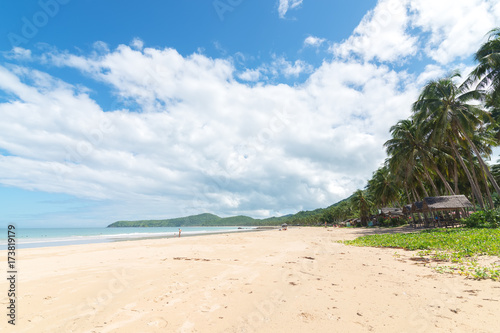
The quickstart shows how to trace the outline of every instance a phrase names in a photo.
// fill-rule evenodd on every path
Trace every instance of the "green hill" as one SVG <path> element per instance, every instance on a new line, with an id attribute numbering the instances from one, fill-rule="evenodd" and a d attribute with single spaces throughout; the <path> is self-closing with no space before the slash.
<path id="1" fill-rule="evenodd" d="M 111 228 L 118 227 L 171 227 L 194 226 L 277 226 L 286 223 L 290 225 L 318 225 L 324 223 L 322 218 L 324 214 L 351 198 L 347 198 L 326 208 L 321 208 L 311 211 L 301 211 L 297 213 L 279 217 L 274 217 L 263 219 L 256 219 L 246 216 L 237 216 L 222 218 L 216 215 L 207 213 L 185 217 L 171 219 L 155 220 L 123 221 L 118 221 L 107 226 Z"/>
<path id="2" fill-rule="evenodd" d="M 185 217 L 171 219 L 157 220 L 149 220 L 127 221 L 118 221 L 111 224 L 107 227 L 169 227 L 192 226 L 196 226 L 219 225 L 216 223 L 222 219 L 218 216 L 211 214 L 205 213 L 197 215 Z"/>
<path id="3" fill-rule="evenodd" d="M 149 220 L 127 221 L 118 221 L 111 224 L 107 227 L 170 227 L 193 226 L 249 226 L 270 225 L 274 225 L 269 221 L 255 219 L 245 216 L 237 216 L 222 218 L 212 214 L 205 213 L 203 214 L 179 218 L 159 220 Z M 280 224 L 277 222 L 273 224 Z"/>

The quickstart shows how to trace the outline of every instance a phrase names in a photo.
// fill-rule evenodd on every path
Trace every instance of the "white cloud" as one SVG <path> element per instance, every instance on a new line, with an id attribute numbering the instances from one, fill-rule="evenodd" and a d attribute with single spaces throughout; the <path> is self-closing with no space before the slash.
<path id="1" fill-rule="evenodd" d="M 469 56 L 477 50 L 487 32 L 496 26 L 500 20 L 499 1 L 477 0 L 444 0 L 440 1 L 424 0 L 410 0 L 410 8 L 412 12 L 412 24 L 431 34 L 426 42 L 425 49 L 425 53 L 432 59 L 441 64 L 447 64 L 457 59 L 462 59 Z"/>
<path id="2" fill-rule="evenodd" d="M 392 61 L 398 61 L 407 56 L 415 55 L 417 51 L 417 37 L 412 36 L 406 31 L 410 22 L 406 7 L 408 0 L 401 1 L 397 0 L 381 0 L 373 10 L 366 14 L 351 36 L 345 42 L 334 44 L 331 50 L 337 57 L 348 58 L 354 55 L 361 57 L 365 61 L 369 61 L 373 60 L 394 62 Z"/>
<path id="3" fill-rule="evenodd" d="M 432 80 L 438 79 L 442 77 L 447 74 L 445 69 L 442 67 L 437 65 L 431 64 L 426 66 L 424 72 L 422 72 L 419 76 L 417 80 L 417 83 L 422 86 Z"/>
<path id="4" fill-rule="evenodd" d="M 404 62 L 407 58 L 416 56 L 419 51 L 440 64 L 445 65 L 468 57 L 477 50 L 487 32 L 496 26 L 500 20 L 500 6 L 497 1 L 485 0 L 445 0 L 441 1 L 427 0 L 380 0 L 377 5 L 372 11 L 368 12 L 349 38 L 343 42 L 334 44 L 330 49 L 336 56 L 346 59 L 355 56 L 365 61 Z M 421 30 L 429 35 L 422 34 Z"/>
<path id="5" fill-rule="evenodd" d="M 280 18 L 284 18 L 286 14 L 290 9 L 294 9 L 298 7 L 302 4 L 303 0 L 279 0 L 278 9 L 279 16 Z"/>
<path id="6" fill-rule="evenodd" d="M 270 70 L 274 75 L 282 74 L 287 78 L 293 77 L 297 77 L 301 74 L 306 73 L 310 73 L 313 71 L 313 67 L 309 64 L 304 61 L 300 60 L 296 60 L 295 62 L 291 62 L 287 60 L 283 57 L 277 57 L 271 65 Z"/>
<path id="7" fill-rule="evenodd" d="M 93 43 L 93 47 L 96 52 L 101 53 L 106 53 L 110 51 L 108 44 L 102 41 L 97 41 Z"/>
<path id="8" fill-rule="evenodd" d="M 238 75 L 238 77 L 242 80 L 246 81 L 250 81 L 254 82 L 259 80 L 261 76 L 260 70 L 258 69 L 253 70 L 249 69 L 248 69 L 244 72 Z"/>
<path id="9" fill-rule="evenodd" d="M 0 66 L 0 89 L 16 96 L 11 102 L 0 104 L 1 132 L 0 147 L 13 156 L 0 156 L 0 183 L 27 189 L 64 193 L 97 200 L 111 200 L 136 208 L 135 214 L 141 214 L 140 202 L 145 204 L 149 214 L 176 216 L 208 211 L 223 214 L 233 214 L 280 210 L 288 212 L 325 206 L 344 198 L 364 183 L 385 156 L 382 145 L 387 138 L 389 126 L 402 117 L 415 93 L 406 76 L 375 65 L 338 62 L 325 63 L 313 73 L 305 83 L 297 86 L 260 84 L 251 87 L 235 81 L 236 71 L 230 62 L 197 54 L 185 57 L 170 49 L 145 49 L 141 51 L 122 45 L 109 53 L 84 57 L 67 53 L 48 56 L 55 64 L 76 68 L 113 88 L 121 99 L 134 101 L 143 112 L 116 109 L 106 113 L 86 92 L 46 74 L 23 68 L 13 71 Z M 289 75 L 298 75 L 306 65 L 277 58 L 276 63 Z"/>
<path id="10" fill-rule="evenodd" d="M 3 53 L 5 58 L 11 60 L 31 60 L 31 50 L 25 49 L 21 47 L 14 47 L 11 51 Z"/>
<path id="11" fill-rule="evenodd" d="M 426 84 L 432 80 L 436 80 L 442 78 L 451 73 L 457 70 L 461 74 L 461 78 L 458 78 L 458 84 L 462 83 L 470 74 L 475 67 L 476 66 L 471 65 L 467 65 L 462 63 L 454 63 L 449 66 L 445 66 L 434 64 L 430 64 L 426 66 L 423 72 L 419 74 L 416 82 L 418 86 L 422 86 Z"/>
<path id="12" fill-rule="evenodd" d="M 313 36 L 308 36 L 304 41 L 304 45 L 307 46 L 318 47 L 322 45 L 326 40 L 326 39 Z"/>
<path id="13" fill-rule="evenodd" d="M 197 53 L 184 57 L 174 49 L 147 48 L 138 40 L 110 51 L 105 43 L 97 43 L 89 55 L 78 55 L 67 52 L 49 52 L 35 58 L 29 50 L 18 48 L 9 53 L 13 60 L 27 59 L 51 66 L 70 67 L 110 87 L 121 106 L 110 109 L 93 100 L 87 89 L 40 71 L 20 66 L 0 66 L 0 91 L 5 93 L 0 104 L 0 148 L 9 154 L 0 155 L 0 184 L 48 192 L 65 193 L 92 200 L 111 201 L 116 209 L 113 219 L 188 215 L 206 211 L 224 215 L 235 214 L 262 215 L 324 207 L 346 197 L 366 184 L 366 180 L 385 158 L 383 143 L 388 139 L 390 126 L 407 117 L 421 85 L 457 67 L 465 74 L 471 70 L 470 64 L 457 64 L 457 60 L 471 55 L 500 13 L 499 3 L 476 0 L 438 3 L 425 0 L 382 0 L 364 18 L 350 38 L 331 47 L 337 57 L 315 68 L 303 60 L 290 60 L 282 56 L 274 56 L 271 62 L 239 73 L 233 64 L 244 65 L 244 59 L 213 59 Z M 427 63 L 423 72 L 414 75 L 391 69 L 391 62 L 403 62 L 415 56 L 422 56 L 422 62 L 429 62 L 427 56 L 437 62 Z M 270 84 L 275 77 L 295 78 L 302 74 L 311 74 L 303 84 Z M 280 15 L 300 5 L 303 1 L 280 1 Z M 317 45 L 325 42 L 311 35 L 303 45 Z M 429 34 L 417 35 L 419 29 Z"/>
<path id="14" fill-rule="evenodd" d="M 134 38 L 131 43 L 131 45 L 134 49 L 141 50 L 142 50 L 144 46 L 144 42 L 140 39 L 138 38 Z"/>
<path id="15" fill-rule="evenodd" d="M 302 60 L 289 61 L 285 57 L 273 55 L 272 58 L 272 63 L 264 64 L 255 69 L 246 69 L 244 72 L 237 75 L 241 80 L 248 81 L 255 81 L 259 80 L 264 81 L 271 80 L 283 77 L 287 79 L 296 78 L 303 74 L 308 74 L 312 73 L 314 69 L 313 66 Z"/>

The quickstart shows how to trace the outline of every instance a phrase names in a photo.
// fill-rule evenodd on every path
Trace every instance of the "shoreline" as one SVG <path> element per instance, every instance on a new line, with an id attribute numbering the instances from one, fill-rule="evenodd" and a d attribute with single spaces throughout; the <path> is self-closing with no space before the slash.
<path id="1" fill-rule="evenodd" d="M 412 332 L 494 332 L 500 325 L 498 306 L 500 299 L 500 286 L 499 282 L 470 280 L 457 276 L 443 275 L 410 260 L 412 253 L 405 251 L 396 256 L 393 249 L 351 247 L 336 242 L 366 234 L 367 230 L 295 227 L 283 232 L 276 230 L 246 233 L 221 234 L 197 238 L 156 239 L 18 250 L 19 281 L 18 314 L 16 332 L 98 332 L 329 332 L 333 331 Z M 0 250 L 0 267 L 6 267 L 6 252 Z M 0 330 L 10 331 L 5 317 L 0 323 Z M 0 292 L 7 290 L 7 281 L 1 279 Z M 7 303 L 6 292 L 0 302 L 4 310 Z"/>
<path id="2" fill-rule="evenodd" d="M 107 230 L 107 228 L 51 228 L 47 229 L 39 228 L 34 228 L 18 229 L 16 234 L 19 238 L 16 238 L 18 248 L 23 249 L 66 246 L 91 244 L 110 243 L 126 241 L 157 239 L 163 239 L 178 238 L 178 227 L 167 228 L 159 227 L 157 228 L 141 228 L 141 232 L 136 232 L 135 228 L 112 228 L 116 233 L 108 233 L 106 234 L 99 231 Z M 255 227 L 196 227 L 190 226 L 188 227 L 181 227 L 183 231 L 180 237 L 206 236 L 224 233 L 238 233 L 256 231 L 262 230 Z M 45 235 L 26 237 L 19 237 L 21 233 L 20 230 L 26 231 L 31 230 L 42 230 L 49 233 L 53 230 L 71 230 L 73 234 L 64 236 L 58 235 Z M 74 234 L 82 230 L 98 230 L 93 234 Z M 0 241 L 0 250 L 6 250 L 7 246 L 7 242 Z M 171 229 L 169 230 L 162 230 L 154 233 L 154 229 Z M 130 232 L 120 232 L 124 229 Z"/>

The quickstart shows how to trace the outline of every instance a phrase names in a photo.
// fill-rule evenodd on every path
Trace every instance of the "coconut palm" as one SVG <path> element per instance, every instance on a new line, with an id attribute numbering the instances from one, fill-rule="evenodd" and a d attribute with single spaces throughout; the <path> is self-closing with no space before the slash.
<path id="1" fill-rule="evenodd" d="M 456 72 L 446 77 L 438 80 L 429 82 L 424 88 L 418 99 L 413 105 L 413 117 L 419 128 L 429 137 L 429 141 L 436 144 L 444 142 L 450 146 L 454 154 L 454 156 L 459 162 L 464 170 L 471 185 L 472 190 L 478 201 L 482 203 L 481 192 L 469 171 L 459 151 L 458 142 L 465 141 L 469 147 L 473 150 L 479 163 L 486 173 L 495 190 L 500 194 L 500 188 L 492 176 L 479 151 L 472 139 L 473 134 L 482 122 L 481 119 L 487 117 L 487 113 L 478 105 L 472 102 L 484 99 L 484 92 L 478 90 L 468 91 L 464 85 L 459 86 L 455 84 L 454 80 L 460 77 L 460 73 Z M 484 203 L 480 205 L 484 208 Z"/>
<path id="2" fill-rule="evenodd" d="M 351 203 L 353 207 L 359 211 L 362 226 L 366 226 L 367 224 L 372 204 L 371 200 L 369 199 L 367 194 L 366 192 L 361 190 L 357 190 L 354 194 L 351 199 Z"/>
<path id="3" fill-rule="evenodd" d="M 387 207 L 387 205 L 392 204 L 399 201 L 401 195 L 400 191 L 401 187 L 397 187 L 397 182 L 394 175 L 389 171 L 389 167 L 386 165 L 384 165 L 375 172 L 372 177 L 369 181 L 366 189 L 368 192 L 370 197 L 373 198 L 373 202 L 378 208 Z"/>
<path id="4" fill-rule="evenodd" d="M 491 167 L 491 169 L 492 173 L 496 179 L 498 183 L 499 180 L 500 182 L 500 164 L 495 164 Z M 497 161 L 497 163 L 499 163 L 500 161 Z"/>
<path id="5" fill-rule="evenodd" d="M 494 128 L 490 126 L 486 127 L 480 128 L 472 134 L 471 139 L 478 150 L 482 156 L 491 156 L 492 152 L 491 147 L 497 144 L 496 134 Z M 496 179 L 491 171 L 490 166 L 481 165 L 477 159 L 473 160 L 471 156 L 471 150 L 468 148 L 467 153 L 469 160 L 473 161 L 476 169 L 478 169 L 478 173 L 480 176 L 480 181 L 484 186 L 489 203 L 492 210 L 494 206 L 492 195 L 491 195 L 487 178 L 487 172 L 490 172 L 497 183 Z"/>
<path id="6" fill-rule="evenodd" d="M 494 100 L 500 100 L 500 28 L 497 28 L 490 31 L 488 40 L 483 44 L 481 46 L 475 55 L 475 59 L 478 63 L 477 67 L 474 69 L 466 82 L 467 87 L 471 87 L 476 83 L 478 89 L 487 89 Z"/>
<path id="7" fill-rule="evenodd" d="M 415 175 L 417 164 L 420 163 L 423 165 L 422 171 L 425 178 L 429 183 L 434 191 L 434 195 L 438 195 L 438 190 L 431 173 L 435 173 L 441 180 L 449 193 L 453 195 L 454 192 L 440 170 L 436 162 L 436 158 L 439 154 L 442 155 L 445 153 L 428 144 L 425 139 L 422 131 L 419 131 L 413 120 L 402 120 L 390 129 L 393 138 L 389 140 L 384 144 L 390 157 L 389 164 L 390 169 L 394 173 L 398 170 L 404 170 L 405 174 L 404 184 L 407 184 L 411 174 Z"/>

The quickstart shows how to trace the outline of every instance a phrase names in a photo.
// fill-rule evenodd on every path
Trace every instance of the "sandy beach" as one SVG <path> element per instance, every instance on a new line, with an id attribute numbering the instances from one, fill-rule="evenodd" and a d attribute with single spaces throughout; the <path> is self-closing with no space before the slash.
<path id="1" fill-rule="evenodd" d="M 500 325 L 500 283 L 491 281 L 477 281 L 458 276 L 440 274 L 410 259 L 414 253 L 391 249 L 350 247 L 334 242 L 377 231 L 327 228 L 292 228 L 287 231 L 273 230 L 241 234 L 223 234 L 208 236 L 149 240 L 18 250 L 17 315 L 15 328 L 8 324 L 6 314 L 8 282 L 3 278 L 0 287 L 3 312 L 0 328 L 2 332 L 231 332 L 497 332 Z M 6 251 L 1 251 L 0 267 L 6 267 Z"/>

